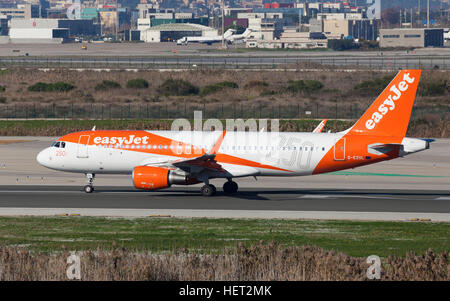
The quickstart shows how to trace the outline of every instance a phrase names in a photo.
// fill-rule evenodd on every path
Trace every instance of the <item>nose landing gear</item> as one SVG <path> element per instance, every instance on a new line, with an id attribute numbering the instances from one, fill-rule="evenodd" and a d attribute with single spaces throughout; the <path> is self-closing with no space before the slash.
<path id="1" fill-rule="evenodd" d="M 93 182 L 95 177 L 95 174 L 88 173 L 87 175 L 86 173 L 87 181 L 88 179 L 88 183 L 85 187 L 84 185 L 84 191 L 87 193 L 92 193 L 94 190 Z"/>

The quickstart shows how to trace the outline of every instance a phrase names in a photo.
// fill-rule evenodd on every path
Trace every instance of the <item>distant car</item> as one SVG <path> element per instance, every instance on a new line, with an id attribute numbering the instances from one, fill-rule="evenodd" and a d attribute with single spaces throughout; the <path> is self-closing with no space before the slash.
<path id="1" fill-rule="evenodd" d="M 82 45 L 81 49 L 83 50 L 87 50 L 87 46 L 86 45 Z"/>

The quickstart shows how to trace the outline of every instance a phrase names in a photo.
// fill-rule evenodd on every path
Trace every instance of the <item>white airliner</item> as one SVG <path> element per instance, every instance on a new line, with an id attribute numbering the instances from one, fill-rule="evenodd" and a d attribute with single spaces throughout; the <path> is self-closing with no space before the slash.
<path id="1" fill-rule="evenodd" d="M 187 185 L 204 182 L 201 193 L 206 196 L 214 195 L 217 189 L 209 183 L 209 179 L 222 178 L 226 180 L 223 188 L 224 194 L 237 193 L 238 186 L 234 178 L 254 176 L 306 176 L 353 168 L 392 159 L 427 149 L 432 139 L 405 138 L 406 133 L 421 73 L 421 70 L 402 70 L 355 124 L 348 130 L 336 133 L 299 133 L 216 131 L 122 131 L 95 130 L 72 133 L 62 137 L 37 155 L 37 161 L 42 165 L 55 170 L 86 174 L 89 183 L 83 189 L 88 193 L 94 191 L 93 182 L 95 174 L 130 174 L 135 187 L 151 191 L 168 187 L 174 184 Z"/>
<path id="2" fill-rule="evenodd" d="M 232 43 L 236 43 L 238 41 L 244 41 L 251 35 L 252 31 L 252 30 L 248 28 L 241 34 L 234 34 L 228 37 L 227 38 L 226 40 Z"/>
<path id="3" fill-rule="evenodd" d="M 202 43 L 211 45 L 213 43 L 222 41 L 222 35 L 217 35 L 219 36 L 188 36 L 181 38 L 177 40 L 177 45 L 186 45 L 189 43 Z M 226 40 L 231 36 L 233 35 L 234 30 L 232 29 L 228 29 L 224 34 L 223 38 Z"/>

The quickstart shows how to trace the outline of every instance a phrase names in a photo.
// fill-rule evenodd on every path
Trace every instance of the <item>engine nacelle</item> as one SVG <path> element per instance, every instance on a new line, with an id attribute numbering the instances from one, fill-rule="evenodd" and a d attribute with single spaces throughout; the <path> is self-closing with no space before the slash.
<path id="1" fill-rule="evenodd" d="M 173 184 L 186 185 L 195 184 L 199 182 L 196 179 L 188 177 L 189 176 L 185 173 L 176 172 L 170 169 L 161 167 L 145 166 L 138 166 L 134 168 L 132 176 L 134 186 L 139 189 L 150 190 L 155 190 L 169 187 Z"/>

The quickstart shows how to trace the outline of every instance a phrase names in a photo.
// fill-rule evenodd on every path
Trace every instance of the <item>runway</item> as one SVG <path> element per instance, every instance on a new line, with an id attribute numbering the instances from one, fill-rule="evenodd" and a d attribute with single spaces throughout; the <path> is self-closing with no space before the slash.
<path id="1" fill-rule="evenodd" d="M 38 165 L 35 159 L 36 154 L 55 139 L 50 137 L 5 137 L 4 140 L 23 140 L 19 143 L 0 144 L 0 215 L 52 215 L 65 213 L 95 216 L 108 216 L 141 217 L 152 215 L 167 215 L 179 217 L 282 218 L 388 220 L 430 219 L 434 221 L 450 221 L 450 158 L 447 153 L 450 146 L 450 139 L 439 139 L 431 145 L 431 149 L 403 158 L 342 172 L 305 177 L 278 178 L 274 177 L 246 178 L 236 179 L 240 187 L 239 193 L 232 196 L 223 195 L 221 187 L 224 180 L 212 180 L 218 189 L 218 194 L 213 197 L 204 197 L 199 194 L 200 185 L 184 187 L 178 186 L 155 192 L 137 191 L 132 186 L 130 176 L 98 175 L 95 181 L 96 190 L 92 195 L 81 192 L 85 182 L 84 175 L 67 173 L 50 170 Z"/>
<path id="2" fill-rule="evenodd" d="M 219 190 L 215 197 L 202 197 L 196 187 L 182 188 L 174 188 L 153 192 L 138 191 L 127 187 L 97 187 L 93 194 L 85 194 L 79 187 L 71 186 L 0 186 L 0 215 L 30 215 L 75 214 L 101 216 L 131 216 L 168 215 L 182 217 L 213 217 L 316 218 L 342 219 L 403 220 L 416 218 L 429 219 L 436 221 L 450 221 L 450 191 L 368 190 L 346 189 L 267 189 L 245 188 L 233 196 L 225 195 Z"/>

